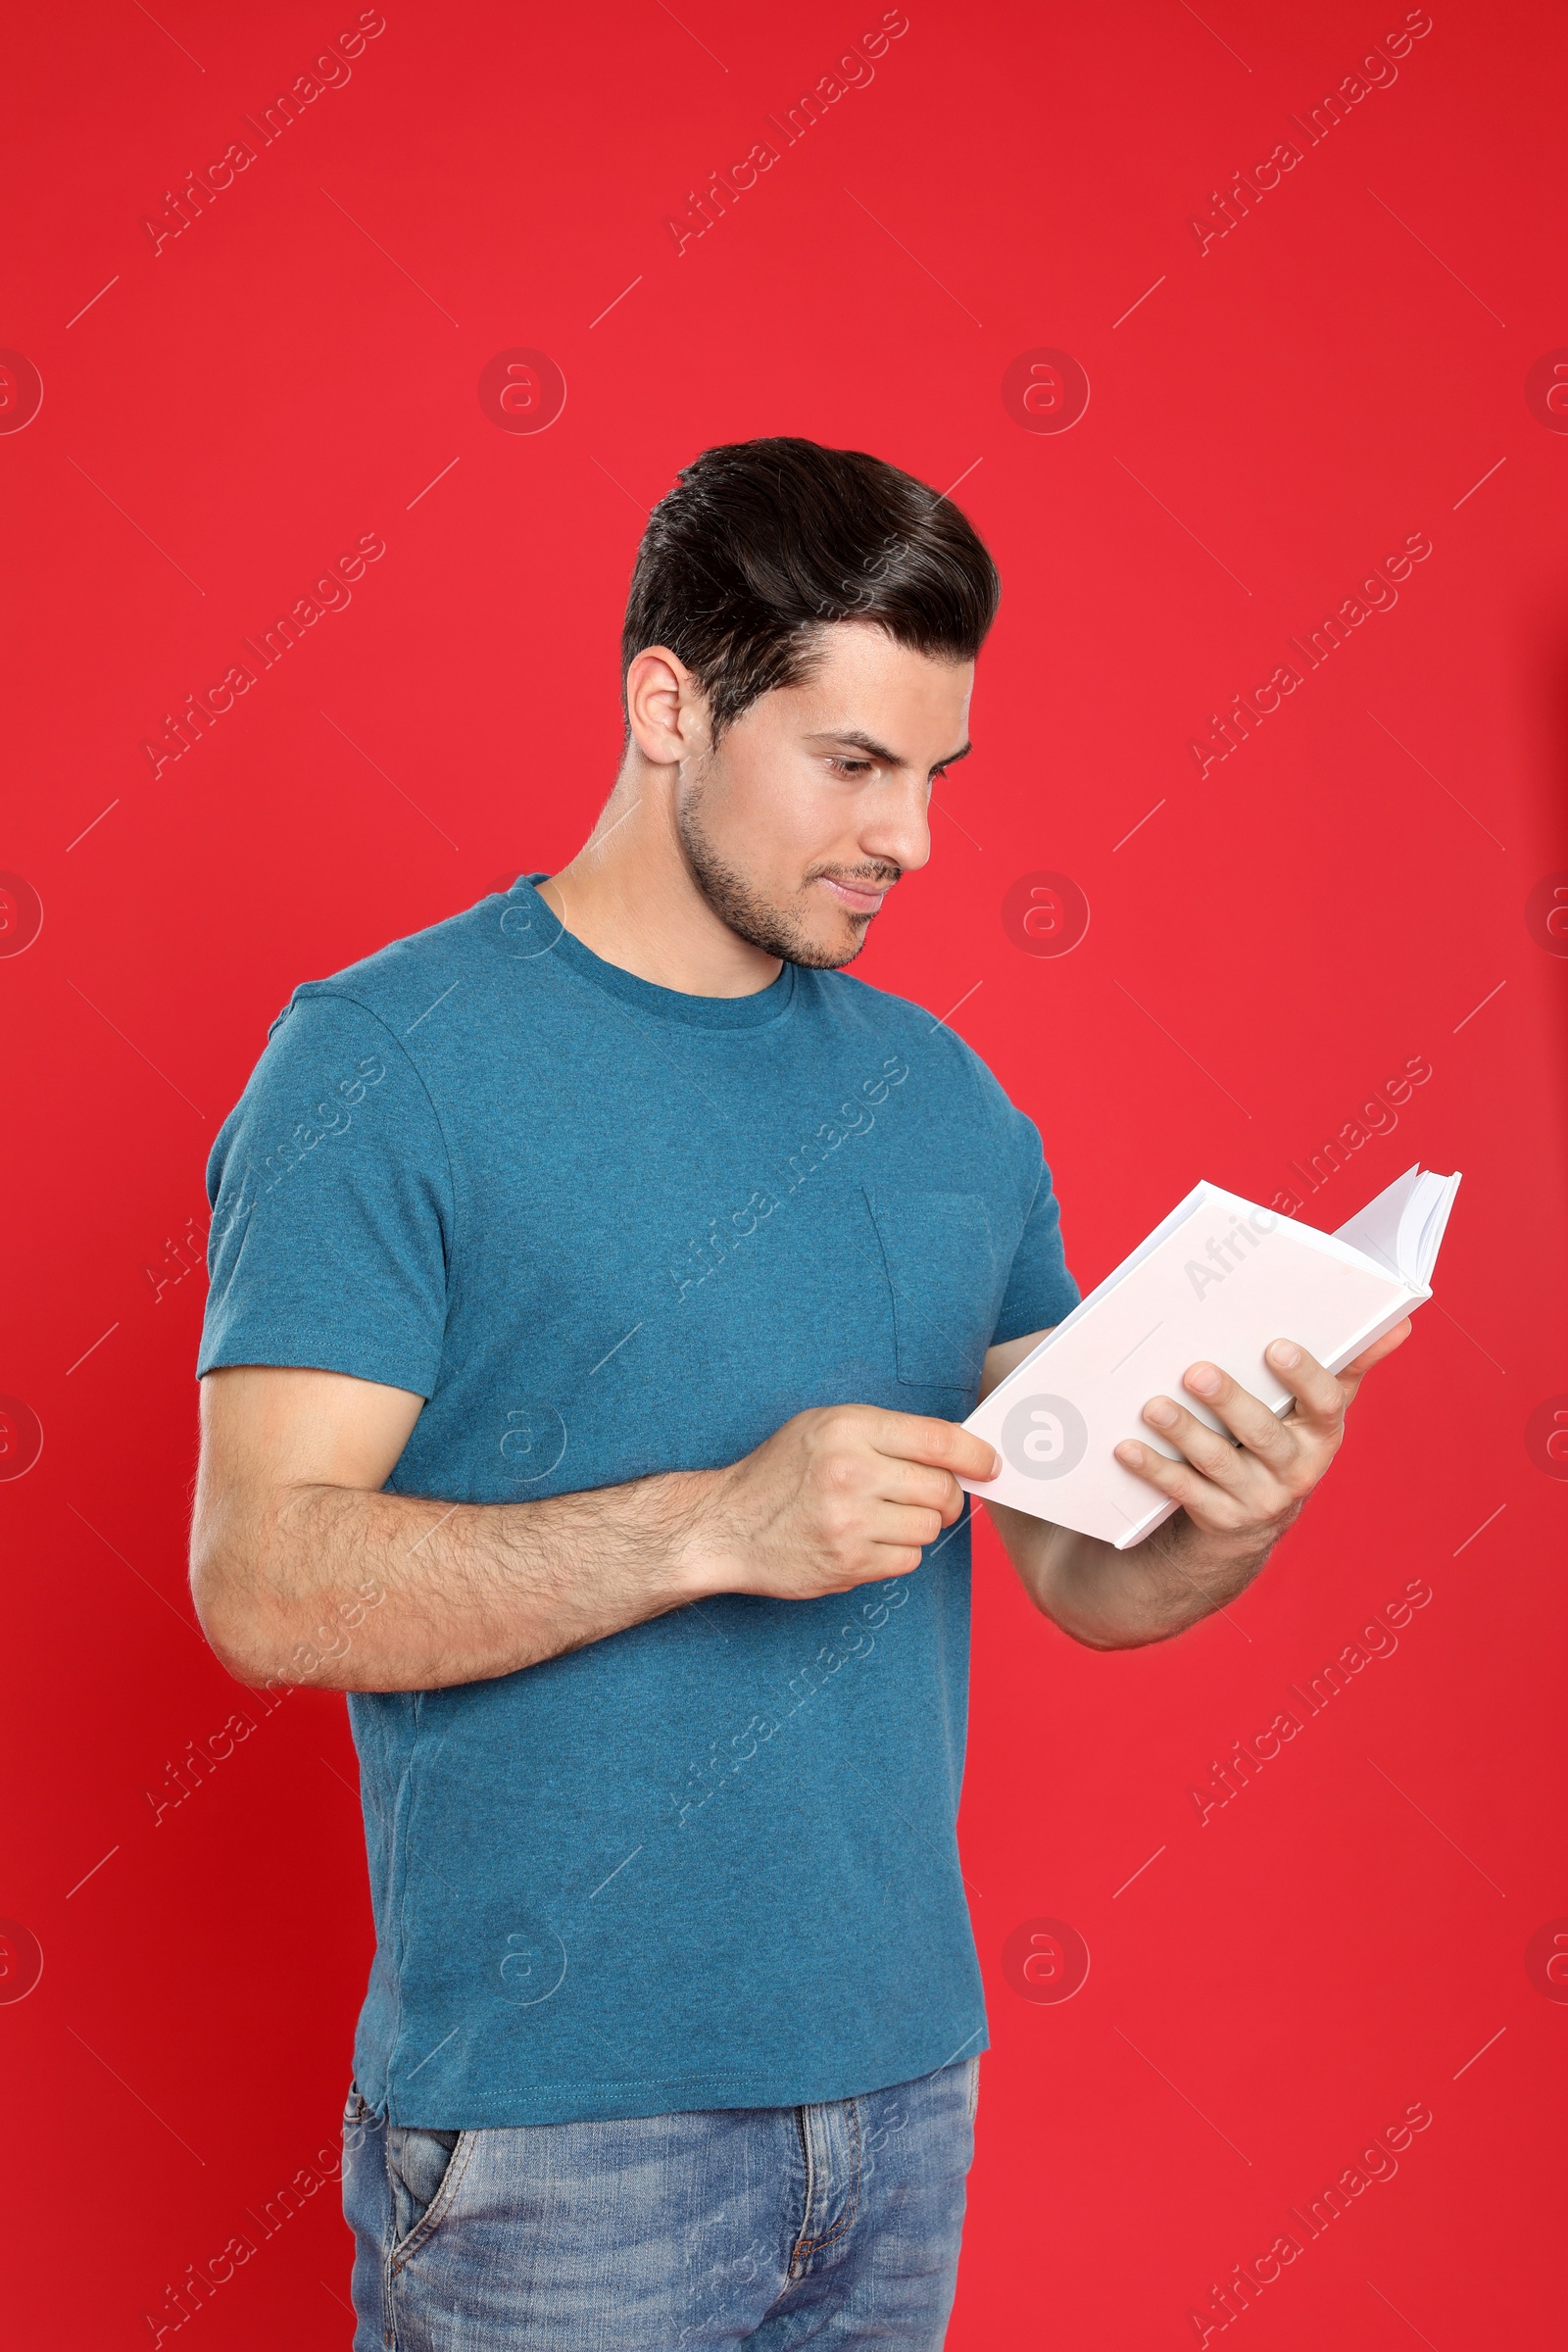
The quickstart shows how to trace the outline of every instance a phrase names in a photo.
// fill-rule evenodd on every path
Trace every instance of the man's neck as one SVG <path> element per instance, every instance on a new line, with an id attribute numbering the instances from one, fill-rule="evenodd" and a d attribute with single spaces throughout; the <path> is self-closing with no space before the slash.
<path id="1" fill-rule="evenodd" d="M 655 766 L 631 755 L 588 843 L 567 865 L 537 887 L 565 928 L 604 960 L 656 984 L 682 994 L 730 998 L 755 994 L 773 983 L 782 968 L 780 959 L 745 941 L 724 922 L 702 894 L 687 864 L 674 819 L 675 771 Z"/>

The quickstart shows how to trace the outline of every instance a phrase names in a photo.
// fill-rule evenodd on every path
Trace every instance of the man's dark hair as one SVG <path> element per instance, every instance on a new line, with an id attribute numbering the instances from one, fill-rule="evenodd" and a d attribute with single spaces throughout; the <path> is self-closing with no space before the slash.
<path id="1" fill-rule="evenodd" d="M 975 658 L 995 616 L 1001 589 L 996 565 L 969 521 L 952 502 L 901 469 L 863 452 L 830 449 L 799 437 L 779 436 L 709 448 L 679 473 L 677 485 L 654 509 L 634 565 L 622 636 L 622 676 L 638 652 L 661 643 L 675 653 L 707 692 L 714 741 L 759 698 L 808 675 L 823 625 L 855 618 L 881 626 L 898 642 L 928 656 L 957 662 Z"/>

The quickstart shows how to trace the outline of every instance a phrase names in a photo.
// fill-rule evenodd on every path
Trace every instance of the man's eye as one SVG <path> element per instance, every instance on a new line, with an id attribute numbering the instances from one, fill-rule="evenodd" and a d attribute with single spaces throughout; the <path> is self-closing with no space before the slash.
<path id="1" fill-rule="evenodd" d="M 827 762 L 830 770 L 844 777 L 862 776 L 873 771 L 875 763 L 867 759 L 853 759 L 829 756 Z"/>

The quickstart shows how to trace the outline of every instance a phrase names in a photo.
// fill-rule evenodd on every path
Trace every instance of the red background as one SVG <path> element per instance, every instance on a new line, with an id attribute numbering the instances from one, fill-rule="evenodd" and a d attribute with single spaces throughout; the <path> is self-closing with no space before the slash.
<path id="1" fill-rule="evenodd" d="M 1253 2346 L 1547 2345 L 1561 2180 L 1549 2108 L 1568 2014 L 1525 1947 L 1568 1903 L 1559 1823 L 1563 1483 L 1530 1415 L 1568 1387 L 1563 1339 L 1563 943 L 1526 913 L 1534 886 L 1564 867 L 1564 437 L 1526 375 L 1568 339 L 1561 284 L 1565 32 L 1554 10 L 1438 0 L 1430 32 L 1315 146 L 1291 128 L 1404 13 L 1336 0 L 1292 25 L 1257 0 L 1033 8 L 918 0 L 874 72 L 680 255 L 664 222 L 880 19 L 875 5 L 617 0 L 587 13 L 389 0 L 385 32 L 187 228 L 155 252 L 141 218 L 237 137 L 357 11 L 93 3 L 16 19 L 4 165 L 13 260 L 0 337 L 41 372 L 42 410 L 0 443 L 13 724 L 0 861 L 41 896 L 42 932 L 1 966 L 11 1132 L 1 1388 L 40 1418 L 42 1457 L 0 1494 L 9 1539 L 3 1911 L 42 1945 L 42 1981 L 0 2016 L 13 2119 L 2 2157 L 14 2344 L 145 2344 L 143 2315 L 336 2135 L 371 1932 L 342 1699 L 302 1690 L 156 1827 L 145 1791 L 241 1699 L 195 1633 L 183 1572 L 202 1273 L 172 1282 L 211 1140 L 292 988 L 576 849 L 614 772 L 619 608 L 645 510 L 705 444 L 776 430 L 870 449 L 956 492 L 997 553 L 1006 593 L 926 873 L 897 893 L 858 970 L 953 1017 L 1042 1127 L 1085 1289 L 1201 1175 L 1264 1201 L 1410 1057 L 1433 1073 L 1304 1211 L 1334 1225 L 1414 1160 L 1465 1174 L 1432 1306 L 1356 1408 L 1344 1459 L 1245 1600 L 1174 1645 L 1096 1656 L 1032 1616 L 989 1531 L 979 1538 L 973 1737 L 962 1834 L 994 2027 L 954 2346 L 1190 2344 L 1190 2311 L 1415 2100 L 1433 2125 L 1235 2324 Z M 210 2345 L 346 2344 L 348 2244 L 329 2184 L 188 2323 Z M 367 531 L 387 544 L 353 595 L 156 780 L 140 745 Z M 1188 1788 L 1416 1576 L 1432 1601 L 1232 1804 L 1200 1826 Z M 1200 780 L 1187 743 L 1415 532 L 1434 552 L 1258 731 Z M 521 345 L 557 362 L 568 400 L 548 432 L 501 431 L 475 393 L 486 361 Z M 1070 956 L 1022 954 L 1001 920 L 1008 886 L 1035 868 L 1070 875 L 1093 914 Z M 1000 1963 L 1010 1931 L 1043 1914 L 1076 1928 L 1093 1967 L 1067 2003 L 1021 1999 Z M 1010 363 L 1042 345 L 1073 355 L 1093 391 L 1072 430 L 1025 431 L 1000 391 Z M 1201 252 L 1188 218 L 1288 137 L 1302 161 Z"/>

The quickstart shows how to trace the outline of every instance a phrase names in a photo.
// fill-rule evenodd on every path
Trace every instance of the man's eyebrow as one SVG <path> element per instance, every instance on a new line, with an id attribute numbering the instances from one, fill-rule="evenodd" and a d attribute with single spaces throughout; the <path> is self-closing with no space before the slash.
<path id="1" fill-rule="evenodd" d="M 882 764 L 900 768 L 906 764 L 898 755 L 861 730 L 822 730 L 810 740 L 842 744 L 851 747 Z M 946 768 L 967 756 L 973 747 L 967 740 L 960 748 L 934 763 L 933 771 Z"/>

